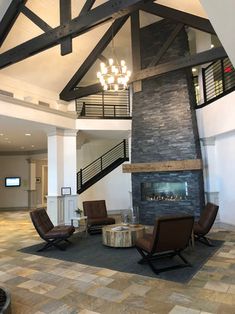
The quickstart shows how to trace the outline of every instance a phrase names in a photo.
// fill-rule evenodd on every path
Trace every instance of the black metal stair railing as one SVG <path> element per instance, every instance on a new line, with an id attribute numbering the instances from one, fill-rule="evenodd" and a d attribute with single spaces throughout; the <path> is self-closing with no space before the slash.
<path id="1" fill-rule="evenodd" d="M 129 160 L 128 153 L 128 145 L 126 140 L 124 140 L 118 144 L 101 156 L 84 168 L 80 170 L 77 174 L 77 194 L 82 192 L 93 184 L 95 183 L 103 177 L 122 163 Z"/>
<path id="2" fill-rule="evenodd" d="M 203 91 L 204 95 L 204 104 L 197 107 L 200 107 L 206 105 L 232 91 L 235 90 L 235 71 L 233 66 L 228 57 L 224 59 L 218 60 L 212 63 L 208 66 L 202 70 Z"/>

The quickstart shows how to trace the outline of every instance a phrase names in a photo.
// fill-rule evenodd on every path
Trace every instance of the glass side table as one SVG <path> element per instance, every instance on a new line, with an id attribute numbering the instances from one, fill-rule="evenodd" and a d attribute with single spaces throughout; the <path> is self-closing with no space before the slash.
<path id="1" fill-rule="evenodd" d="M 75 217 L 71 217 L 71 226 L 73 226 L 76 228 L 78 234 L 85 235 L 86 238 L 87 236 L 87 216 L 75 216 L 77 217 L 73 216 Z M 77 226 L 74 226 L 74 225 L 75 220 L 77 222 Z"/>

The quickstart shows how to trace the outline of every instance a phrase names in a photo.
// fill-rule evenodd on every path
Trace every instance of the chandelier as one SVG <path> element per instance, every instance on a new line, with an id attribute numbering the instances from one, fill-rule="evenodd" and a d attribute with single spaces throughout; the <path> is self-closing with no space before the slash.
<path id="1" fill-rule="evenodd" d="M 97 78 L 98 78 L 103 88 L 103 90 L 108 91 L 119 91 L 127 89 L 127 84 L 131 75 L 131 71 L 128 70 L 126 64 L 124 60 L 121 60 L 119 64 L 114 49 L 114 45 L 113 36 L 112 38 L 112 56 L 113 57 L 108 60 L 108 64 L 101 62 L 100 66 L 100 70 L 97 74 Z"/>

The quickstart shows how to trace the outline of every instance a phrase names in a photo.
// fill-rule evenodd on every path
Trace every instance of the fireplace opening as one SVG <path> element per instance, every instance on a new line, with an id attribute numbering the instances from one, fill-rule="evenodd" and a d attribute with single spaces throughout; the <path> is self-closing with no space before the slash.
<path id="1" fill-rule="evenodd" d="M 188 196 L 188 191 L 187 182 L 143 182 L 145 183 L 141 183 L 141 200 L 144 201 L 178 201 L 187 200 Z"/>

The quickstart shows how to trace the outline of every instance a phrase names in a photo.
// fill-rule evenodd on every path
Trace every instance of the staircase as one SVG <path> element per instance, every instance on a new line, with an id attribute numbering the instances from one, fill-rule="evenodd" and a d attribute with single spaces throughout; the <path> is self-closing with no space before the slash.
<path id="1" fill-rule="evenodd" d="M 124 140 L 118 144 L 101 156 L 84 168 L 80 170 L 77 174 L 77 193 L 80 194 L 83 192 L 113 170 L 124 162 L 129 160 L 128 153 L 128 145 L 126 140 Z"/>

